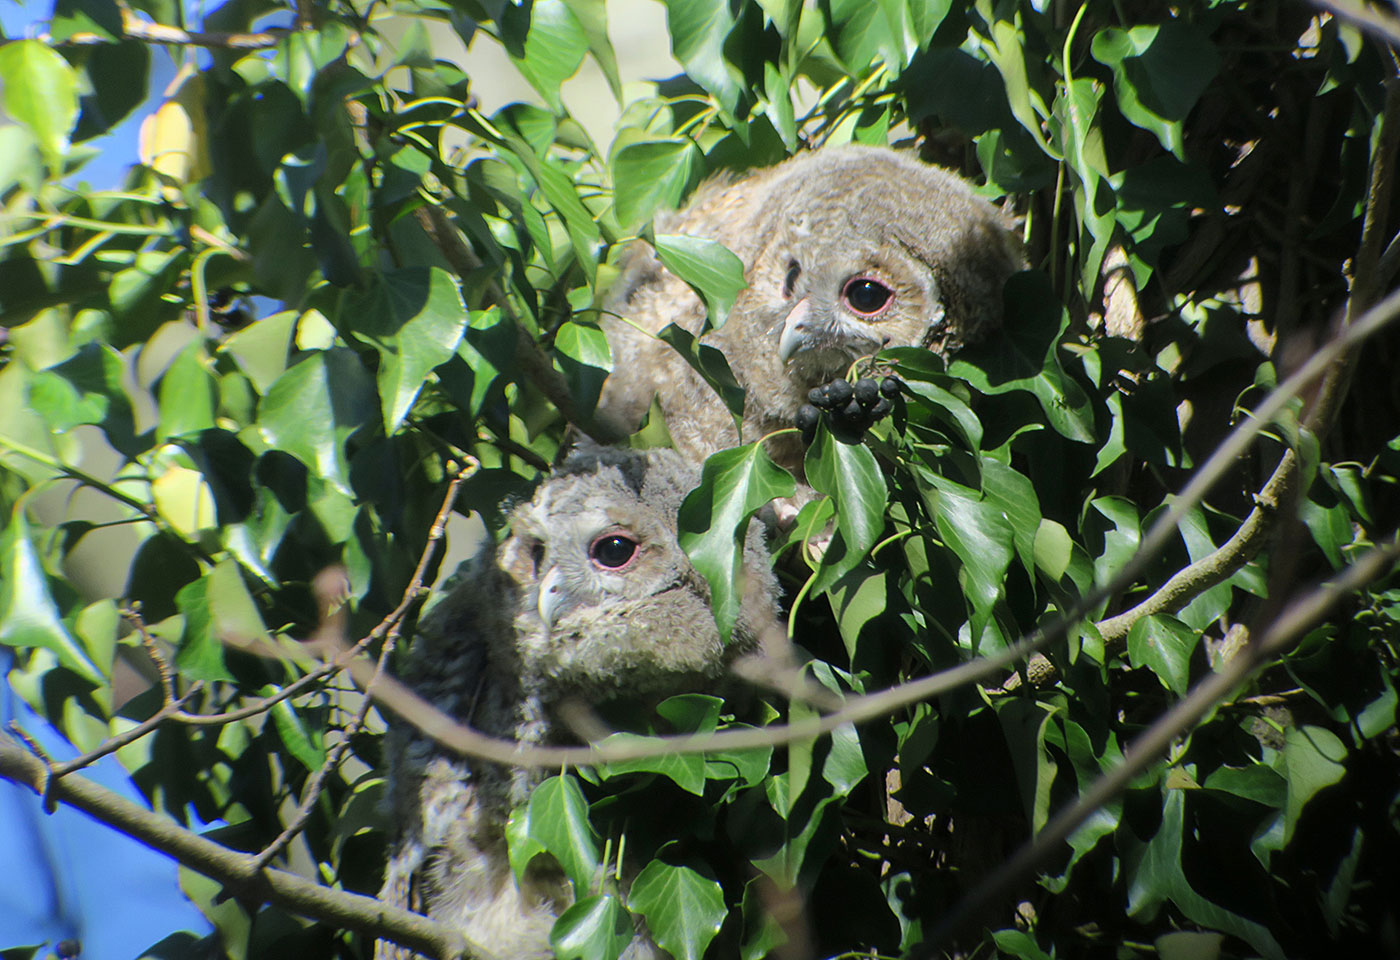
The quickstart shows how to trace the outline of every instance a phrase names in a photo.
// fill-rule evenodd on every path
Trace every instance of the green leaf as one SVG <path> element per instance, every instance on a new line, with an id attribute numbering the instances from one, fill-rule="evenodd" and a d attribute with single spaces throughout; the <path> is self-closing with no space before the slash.
<path id="1" fill-rule="evenodd" d="M 609 38 L 606 5 L 606 0 L 565 0 L 588 40 L 589 49 L 604 75 L 615 98 L 621 103 L 623 92 L 615 54 Z"/>
<path id="2" fill-rule="evenodd" d="M 101 686 L 106 682 L 101 670 L 90 660 L 80 644 L 66 629 L 54 600 L 40 559 L 31 542 L 24 506 L 21 502 L 11 510 L 9 523 L 0 532 L 0 644 L 16 648 L 39 647 L 53 652 L 61 664 L 93 684 Z"/>
<path id="3" fill-rule="evenodd" d="M 1198 632 L 1176 618 L 1166 615 L 1151 615 L 1139 619 L 1130 630 L 1127 645 L 1130 663 L 1136 668 L 1147 667 L 1153 671 L 1166 688 L 1183 697 L 1189 690 L 1189 669 L 1191 656 L 1200 639 Z"/>
<path id="4" fill-rule="evenodd" d="M 749 521 L 755 512 L 774 498 L 794 496 L 796 484 L 792 476 L 771 460 L 761 443 L 757 442 L 723 451 L 708 458 L 703 467 L 700 485 L 685 498 L 679 512 L 679 543 L 710 586 L 715 617 L 722 637 L 727 641 L 736 622 L 744 593 L 743 557 Z"/>
<path id="5" fill-rule="evenodd" d="M 1214 79 L 1221 63 L 1215 46 L 1192 26 L 1180 20 L 1170 19 L 1160 24 L 1135 26 L 1127 29 L 1105 28 L 1096 34 L 1090 47 L 1093 57 L 1113 70 L 1115 95 L 1120 111 L 1129 122 L 1154 134 L 1163 146 L 1185 162 L 1182 122 Z"/>
<path id="6" fill-rule="evenodd" d="M 1087 444 L 1095 441 L 1094 420 L 1088 397 L 1078 383 L 1063 370 L 1057 347 L 1068 326 L 1069 317 L 1044 274 L 1028 271 L 1011 276 L 1006 285 L 1008 313 L 1003 334 L 963 350 L 949 363 L 948 371 L 984 393 L 999 394 L 1014 390 L 1026 390 L 1035 395 L 1045 413 L 1047 421 L 1060 435 Z"/>
<path id="7" fill-rule="evenodd" d="M 28 128 L 43 151 L 51 167 L 58 169 L 69 147 L 69 137 L 78 116 L 77 77 L 72 67 L 59 53 L 40 41 L 25 39 L 9 42 L 0 47 L 0 103 L 9 117 Z"/>
<path id="8" fill-rule="evenodd" d="M 598 848 L 594 833 L 588 821 L 588 804 L 575 778 L 569 774 L 547 778 L 534 789 L 528 801 L 524 826 L 525 833 L 558 861 L 579 892 L 590 889 L 600 865 Z"/>
<path id="9" fill-rule="evenodd" d="M 344 347 L 312 353 L 289 369 L 271 387 L 259 407 L 258 429 L 268 444 L 292 454 L 314 474 L 328 480 L 346 495 L 351 495 L 345 440 L 375 414 L 375 393 L 372 381 L 355 354 Z"/>
<path id="10" fill-rule="evenodd" d="M 707 305 L 709 327 L 714 330 L 722 326 L 739 293 L 747 286 L 743 262 L 722 244 L 716 241 L 694 236 L 659 234 L 654 237 L 654 246 L 659 259 L 666 268 L 694 289 Z"/>
<path id="11" fill-rule="evenodd" d="M 724 44 L 737 23 L 729 0 L 663 0 L 666 6 L 672 53 L 685 68 L 687 76 L 715 97 L 723 111 L 731 117 L 736 114 L 744 91 L 743 77 L 737 67 L 725 57 Z"/>
<path id="12" fill-rule="evenodd" d="M 559 89 L 578 69 L 590 47 L 589 38 L 568 3 L 563 0 L 534 0 L 528 4 L 506 7 L 501 18 L 502 39 L 518 69 L 557 114 L 564 112 Z"/>
<path id="13" fill-rule="evenodd" d="M 271 711 L 271 716 L 279 737 L 289 753 L 308 771 L 318 770 L 325 761 L 325 751 L 319 731 L 315 731 L 308 727 L 302 713 L 292 706 L 288 697 L 276 702 Z M 276 695 L 281 689 L 273 685 L 266 685 L 259 692 L 260 696 L 267 697 Z"/>
<path id="14" fill-rule="evenodd" d="M 939 536 L 962 563 L 958 581 L 972 604 L 971 637 L 975 648 L 992 614 L 993 607 L 1002 596 L 1006 570 L 1014 554 L 1012 528 L 994 502 L 977 499 L 974 491 L 927 471 L 920 471 L 920 476 L 929 484 L 923 495 L 934 517 Z"/>
<path id="15" fill-rule="evenodd" d="M 833 45 L 853 77 L 864 77 L 878 58 L 887 67 L 893 79 L 919 48 L 919 38 L 915 34 L 906 0 L 832 0 L 830 7 L 831 24 L 838 32 Z"/>
<path id="16" fill-rule="evenodd" d="M 1325 728 L 1309 725 L 1290 728 L 1287 732 L 1282 758 L 1287 786 L 1283 842 L 1285 846 L 1291 841 L 1304 808 L 1318 791 L 1341 780 L 1346 772 L 1345 762 L 1349 754 L 1348 747 L 1334 734 Z"/>
<path id="17" fill-rule="evenodd" d="M 1007 698 L 996 704 L 997 715 L 1012 758 L 1015 778 L 1032 832 L 1039 832 L 1048 820 L 1052 790 L 1058 767 L 1045 749 L 1047 726 L 1055 710 L 1047 705 L 1023 698 Z"/>
<path id="18" fill-rule="evenodd" d="M 703 876 L 690 867 L 672 865 L 654 859 L 634 879 L 628 898 L 629 906 L 643 915 L 656 942 L 678 960 L 699 960 L 718 931 L 727 913 L 722 889 L 717 881 Z"/>
<path id="19" fill-rule="evenodd" d="M 161 378 L 158 388 L 159 420 L 156 425 L 156 438 L 160 443 L 172 438 L 201 432 L 216 425 L 218 385 L 210 368 L 210 361 L 203 340 L 195 340 L 181 351 Z"/>
<path id="20" fill-rule="evenodd" d="M 631 916 L 614 894 L 603 894 L 579 899 L 560 915 L 551 929 L 550 940 L 558 960 L 611 960 L 620 956 L 632 941 L 635 931 Z"/>
<path id="21" fill-rule="evenodd" d="M 703 795 L 706 781 L 706 763 L 703 755 L 663 753 L 653 756 L 614 761 L 599 766 L 600 773 L 606 777 L 628 773 L 643 772 L 655 773 L 667 777 L 688 793 L 698 796 Z M 621 745 L 655 742 L 649 738 L 619 731 L 607 737 L 601 743 Z"/>
<path id="22" fill-rule="evenodd" d="M 374 345 L 380 356 L 377 378 L 386 436 L 398 431 L 432 370 L 454 356 L 469 318 L 454 279 L 440 267 L 416 267 L 384 272 L 365 293 L 349 292 L 341 309 L 342 322 Z"/>
<path id="23" fill-rule="evenodd" d="M 699 150 L 690 139 L 633 141 L 617 150 L 611 162 L 614 191 L 614 214 L 620 227 L 630 231 L 654 216 L 657 211 L 676 208 L 703 161 Z"/>
<path id="24" fill-rule="evenodd" d="M 673 322 L 660 331 L 657 337 L 674 348 L 716 393 L 734 418 L 736 430 L 740 432 L 746 401 L 746 391 L 738 383 L 722 351 L 701 341 L 687 330 Z"/>
<path id="25" fill-rule="evenodd" d="M 863 555 L 874 545 L 884 528 L 884 513 L 889 490 L 873 453 L 863 444 L 848 444 L 835 439 L 829 431 L 819 430 L 805 457 L 805 475 L 814 489 L 831 497 L 837 506 L 836 523 L 844 538 L 847 546 L 854 554 Z"/>
<path id="26" fill-rule="evenodd" d="M 1267 928 L 1226 909 L 1200 895 L 1191 885 L 1182 867 L 1183 843 L 1185 832 L 1185 790 L 1167 789 L 1165 794 L 1162 818 L 1156 833 L 1144 849 L 1136 868 L 1125 871 L 1128 882 L 1129 915 L 1150 917 L 1162 900 L 1169 898 L 1188 919 L 1206 928 L 1226 932 L 1243 939 L 1268 960 L 1282 960 L 1284 952 Z"/>

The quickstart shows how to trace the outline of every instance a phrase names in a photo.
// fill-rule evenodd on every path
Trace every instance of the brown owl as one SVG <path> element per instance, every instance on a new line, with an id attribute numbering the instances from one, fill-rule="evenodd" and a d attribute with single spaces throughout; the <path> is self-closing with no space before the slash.
<path id="1" fill-rule="evenodd" d="M 746 442 L 791 425 L 809 390 L 844 375 L 853 360 L 888 346 L 923 346 L 944 356 L 995 331 L 1001 322 L 1003 283 L 1025 265 L 1020 243 L 1001 214 L 955 174 L 887 148 L 846 146 L 807 153 L 734 182 L 716 177 L 701 187 L 685 210 L 657 218 L 656 232 L 694 235 L 721 241 L 743 261 L 747 283 L 722 327 L 707 334 L 702 342 L 721 349 L 747 395 L 744 422 Z M 604 320 L 615 362 L 598 404 L 602 420 L 623 435 L 636 428 L 654 396 L 658 397 L 677 450 L 695 461 L 739 441 L 727 410 L 707 384 L 668 345 L 613 317 Z M 648 246 L 638 245 L 628 256 L 605 308 L 654 334 L 672 322 L 698 335 L 706 318 L 705 306 L 686 284 L 664 270 Z M 777 460 L 800 476 L 802 443 L 790 435 L 770 448 Z"/>
<path id="2" fill-rule="evenodd" d="M 511 536 L 460 568 L 448 593 L 421 622 L 403 679 L 416 691 L 455 719 L 494 736 L 536 745 L 570 740 L 554 710 L 566 698 L 594 704 L 622 699 L 652 702 L 682 692 L 714 689 L 736 656 L 756 650 L 760 633 L 777 621 L 776 583 L 756 531 L 747 546 L 742 614 L 727 647 L 721 640 L 709 604 L 708 588 L 677 543 L 676 518 L 680 502 L 699 480 L 698 471 L 672 451 L 636 451 L 594 448 L 572 455 L 510 517 Z M 550 929 L 574 896 L 562 873 L 537 861 L 518 884 L 506 854 L 505 821 L 547 773 L 455 756 L 412 727 L 394 726 L 387 742 L 389 798 L 396 835 L 380 898 L 456 927 L 467 937 L 499 958 L 551 958 Z M 664 956 L 641 930 L 625 956 L 630 960 Z M 412 952 L 381 941 L 379 960 L 405 960 Z"/>

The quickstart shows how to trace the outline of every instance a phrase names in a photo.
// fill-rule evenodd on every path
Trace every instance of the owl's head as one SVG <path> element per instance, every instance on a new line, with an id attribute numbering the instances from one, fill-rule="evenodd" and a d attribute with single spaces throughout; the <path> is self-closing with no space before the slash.
<path id="1" fill-rule="evenodd" d="M 579 696 L 666 695 L 720 675 L 736 654 L 754 649 L 757 633 L 775 618 L 775 584 L 760 546 L 751 547 L 746 572 L 748 595 L 741 621 L 728 647 L 721 640 L 710 609 L 708 587 L 677 542 L 676 516 L 683 497 L 698 483 L 699 473 L 671 450 L 639 451 L 593 447 L 572 455 L 543 483 L 531 501 L 518 507 L 511 516 L 511 534 L 500 550 L 500 565 L 520 588 L 520 602 L 515 621 L 515 655 L 525 676 L 546 677 L 551 690 Z"/>
<path id="2" fill-rule="evenodd" d="M 780 167 L 769 193 L 775 200 L 765 214 L 767 242 L 749 279 L 748 303 L 759 306 L 757 319 L 790 378 L 804 388 L 844 374 L 851 361 L 886 346 L 923 346 L 943 354 L 980 339 L 1001 325 L 1002 288 L 1007 278 L 1025 265 L 1020 243 L 999 211 L 979 197 L 957 175 L 892 150 L 853 146 L 814 152 Z"/>

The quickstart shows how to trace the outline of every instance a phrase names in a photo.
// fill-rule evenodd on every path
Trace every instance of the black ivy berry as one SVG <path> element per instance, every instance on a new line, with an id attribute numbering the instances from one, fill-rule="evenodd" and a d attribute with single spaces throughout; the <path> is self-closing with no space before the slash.
<path id="1" fill-rule="evenodd" d="M 816 407 L 809 404 L 805 404 L 798 409 L 795 419 L 795 424 L 801 432 L 804 442 L 810 443 L 815 435 L 816 428 L 821 416 L 820 412 Z"/>
<path id="2" fill-rule="evenodd" d="M 857 380 L 853 388 L 853 396 L 862 408 L 869 409 L 875 406 L 879 398 L 879 387 L 876 381 L 870 378 L 862 378 Z"/>
<path id="3" fill-rule="evenodd" d="M 880 382 L 879 391 L 886 398 L 892 399 L 899 394 L 901 384 L 897 377 L 887 376 Z"/>
<path id="4" fill-rule="evenodd" d="M 850 402 L 853 396 L 853 386 L 846 380 L 836 380 L 827 385 L 828 408 L 833 409 L 843 407 Z"/>

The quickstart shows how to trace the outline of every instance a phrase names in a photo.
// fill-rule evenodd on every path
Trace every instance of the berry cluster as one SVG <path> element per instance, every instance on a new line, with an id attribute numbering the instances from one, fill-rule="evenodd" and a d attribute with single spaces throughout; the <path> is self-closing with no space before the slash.
<path id="1" fill-rule="evenodd" d="M 804 442 L 811 443 L 822 411 L 827 413 L 829 425 L 837 436 L 852 439 L 857 438 L 876 421 L 889 414 L 893 407 L 893 399 L 898 396 L 901 384 L 897 378 L 888 376 L 877 382 L 874 378 L 860 378 L 853 384 L 844 379 L 836 380 L 810 391 L 808 395 L 808 403 L 799 408 L 794 423 L 802 432 Z"/>

